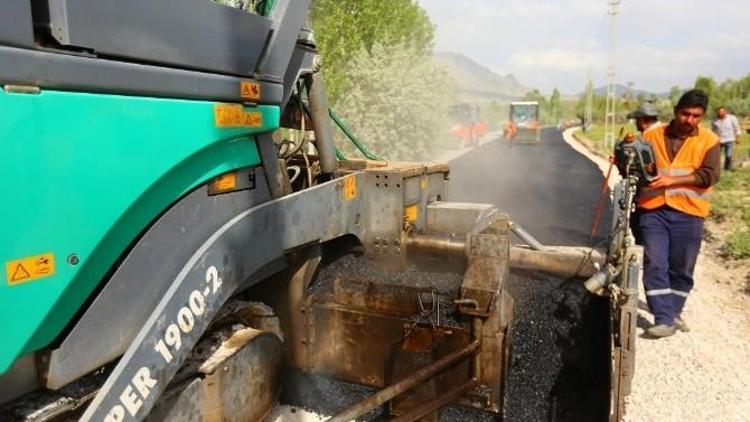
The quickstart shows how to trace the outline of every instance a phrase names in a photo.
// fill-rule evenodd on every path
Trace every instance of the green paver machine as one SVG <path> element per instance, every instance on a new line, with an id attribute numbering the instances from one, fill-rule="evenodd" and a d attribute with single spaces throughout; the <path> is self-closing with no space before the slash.
<path id="1" fill-rule="evenodd" d="M 417 419 L 450 402 L 502 416 L 514 305 L 506 285 L 510 267 L 546 271 L 584 279 L 596 275 L 603 258 L 571 249 L 545 249 L 491 205 L 453 203 L 446 200 L 447 166 L 439 163 L 405 163 L 337 159 L 318 56 L 311 33 L 305 26 L 309 0 L 244 1 L 245 11 L 204 0 L 5 0 L 0 7 L 0 166 L 5 200 L 0 208 L 0 258 L 5 266 L 0 291 L 0 420 L 262 420 L 277 401 L 284 365 L 384 390 L 343 414 L 352 419 L 390 400 L 390 414 Z M 512 233 L 531 246 L 511 246 Z M 613 276 L 603 284 L 621 285 Z M 409 389 L 430 382 L 431 388 Z"/>

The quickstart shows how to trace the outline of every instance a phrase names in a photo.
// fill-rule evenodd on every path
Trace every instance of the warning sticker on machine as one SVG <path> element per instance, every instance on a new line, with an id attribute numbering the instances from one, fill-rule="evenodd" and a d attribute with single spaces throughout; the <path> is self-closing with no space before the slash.
<path id="1" fill-rule="evenodd" d="M 214 115 L 216 127 L 248 127 L 255 128 L 263 126 L 262 114 L 258 112 L 246 112 L 241 104 L 216 104 L 214 107 Z"/>
<path id="2" fill-rule="evenodd" d="M 419 210 L 416 204 L 405 208 L 404 213 L 405 220 L 409 223 L 413 223 L 417 221 L 419 213 Z"/>
<path id="3" fill-rule="evenodd" d="M 261 88 L 259 83 L 250 81 L 242 81 L 240 87 L 241 99 L 246 100 L 257 102 L 260 98 L 261 94 Z"/>
<path id="4" fill-rule="evenodd" d="M 49 253 L 33 256 L 6 262 L 6 279 L 9 285 L 14 285 L 54 275 L 55 271 L 54 254 Z"/>
<path id="5" fill-rule="evenodd" d="M 357 196 L 356 181 L 355 176 L 348 176 L 344 178 L 344 184 L 343 193 L 344 199 L 348 201 L 353 199 Z"/>
<path id="6" fill-rule="evenodd" d="M 232 172 L 216 177 L 212 185 L 213 189 L 221 192 L 235 189 L 237 186 L 237 175 Z"/>

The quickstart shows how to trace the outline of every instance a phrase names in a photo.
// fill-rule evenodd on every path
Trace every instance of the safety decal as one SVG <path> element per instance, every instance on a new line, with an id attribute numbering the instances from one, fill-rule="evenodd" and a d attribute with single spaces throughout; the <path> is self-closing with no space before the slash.
<path id="1" fill-rule="evenodd" d="M 237 175 L 233 172 L 219 176 L 214 180 L 213 185 L 214 190 L 221 192 L 231 190 L 237 188 Z"/>
<path id="2" fill-rule="evenodd" d="M 345 200 L 350 200 L 354 199 L 357 195 L 356 180 L 355 176 L 348 176 L 344 178 L 344 184 L 343 195 Z"/>
<path id="3" fill-rule="evenodd" d="M 258 112 L 248 112 L 244 111 L 243 106 L 239 104 L 216 104 L 214 107 L 214 115 L 216 127 L 248 127 L 255 128 L 263 126 L 263 121 L 262 114 Z"/>
<path id="4" fill-rule="evenodd" d="M 404 213 L 406 222 L 411 223 L 413 223 L 417 221 L 419 212 L 417 205 L 413 205 L 405 208 L 405 212 Z"/>
<path id="5" fill-rule="evenodd" d="M 261 87 L 259 83 L 250 81 L 242 81 L 240 87 L 241 99 L 256 102 L 260 100 L 261 92 Z"/>
<path id="6" fill-rule="evenodd" d="M 54 254 L 49 253 L 33 256 L 6 262 L 6 280 L 9 285 L 14 285 L 23 283 L 54 275 L 55 271 Z"/>

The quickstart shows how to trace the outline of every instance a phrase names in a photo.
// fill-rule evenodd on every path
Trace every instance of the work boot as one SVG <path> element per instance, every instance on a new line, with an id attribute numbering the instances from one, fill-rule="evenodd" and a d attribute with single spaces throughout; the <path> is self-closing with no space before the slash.
<path id="1" fill-rule="evenodd" d="M 685 321 L 680 318 L 682 317 L 676 317 L 674 321 L 676 329 L 683 332 L 689 332 L 690 330 L 689 326 L 687 325 Z"/>
<path id="2" fill-rule="evenodd" d="M 659 338 L 671 336 L 675 334 L 676 330 L 676 325 L 669 326 L 664 324 L 659 324 L 654 326 L 647 329 L 646 332 L 649 336 L 655 338 Z"/>

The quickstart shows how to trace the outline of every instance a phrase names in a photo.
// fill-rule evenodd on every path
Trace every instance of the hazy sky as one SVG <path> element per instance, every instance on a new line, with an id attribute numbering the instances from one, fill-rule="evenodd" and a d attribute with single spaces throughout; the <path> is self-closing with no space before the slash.
<path id="1" fill-rule="evenodd" d="M 589 69 L 596 86 L 604 84 L 608 45 L 608 29 L 607 0 L 417 0 L 426 10 L 437 27 L 436 50 L 462 53 L 500 74 L 512 73 L 525 85 L 548 92 L 557 86 L 564 94 L 576 94 L 584 89 Z M 710 75 L 720 80 L 729 77 L 735 78 L 750 74 L 750 0 L 623 0 L 619 8 L 616 55 L 618 83 L 635 82 L 635 88 L 656 92 L 667 92 L 672 85 L 691 86 L 698 74 Z"/>

